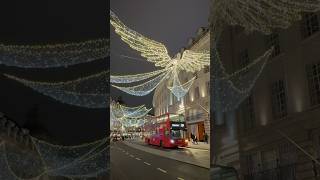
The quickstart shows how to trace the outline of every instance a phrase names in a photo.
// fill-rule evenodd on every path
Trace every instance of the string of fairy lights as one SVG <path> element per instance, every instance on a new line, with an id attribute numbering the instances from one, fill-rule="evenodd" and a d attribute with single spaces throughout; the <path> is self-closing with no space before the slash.
<path id="1" fill-rule="evenodd" d="M 109 96 L 107 92 L 109 88 L 108 85 L 110 84 L 106 81 L 108 80 L 109 72 L 108 71 L 104 71 L 99 73 L 85 77 L 70 81 L 64 82 L 55 82 L 55 83 L 31 81 L 23 79 L 13 76 L 5 74 L 5 76 L 13 80 L 15 80 L 36 91 L 52 98 L 63 103 L 81 107 L 90 108 L 106 108 L 108 104 L 108 96 Z"/>
<path id="2" fill-rule="evenodd" d="M 110 113 L 111 129 L 115 128 L 122 129 L 120 128 L 133 127 L 138 127 L 144 124 L 145 120 L 145 118 L 152 108 L 149 109 L 144 106 L 146 105 L 142 105 L 135 107 L 129 107 L 121 104 L 117 102 L 111 101 L 110 106 Z"/>
<path id="3" fill-rule="evenodd" d="M 8 45 L 0 44 L 0 63 L 7 66 L 11 66 L 23 68 L 44 68 L 61 67 L 65 67 L 82 63 L 86 63 L 100 59 L 106 59 L 109 55 L 109 39 L 97 39 L 95 40 L 90 40 L 81 42 L 73 43 L 58 44 L 40 45 Z"/>
<path id="4" fill-rule="evenodd" d="M 69 179 L 80 178 L 82 179 L 98 177 L 106 174 L 109 168 L 107 162 L 108 138 L 104 138 L 97 141 L 76 146 L 68 146 L 54 145 L 44 141 L 31 137 L 35 149 L 32 153 L 30 149 L 26 154 L 26 150 L 17 149 L 6 143 L 0 144 L 0 178 L 8 180 L 39 180 L 43 177 L 64 177 Z"/>
<path id="5" fill-rule="evenodd" d="M 285 29 L 289 27 L 293 22 L 301 19 L 303 12 L 315 12 L 320 10 L 320 0 L 277 0 L 231 0 L 227 1 L 223 0 L 216 0 L 212 1 L 211 8 L 211 20 L 214 26 L 222 21 L 226 24 L 233 25 L 238 25 L 244 27 L 246 31 L 250 32 L 255 31 L 261 32 L 267 34 L 271 33 L 275 28 L 280 28 Z"/>

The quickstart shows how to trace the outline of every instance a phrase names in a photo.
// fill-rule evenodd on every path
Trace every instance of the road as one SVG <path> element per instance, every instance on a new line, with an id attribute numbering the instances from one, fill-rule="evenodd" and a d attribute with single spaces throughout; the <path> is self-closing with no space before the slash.
<path id="1" fill-rule="evenodd" d="M 130 147 L 120 141 L 111 144 L 111 180 L 178 180 L 209 180 L 209 169 L 204 168 L 190 164 L 163 157 L 149 153 Z M 168 152 L 168 149 L 164 150 Z M 171 151 L 175 151 L 174 149 Z"/>

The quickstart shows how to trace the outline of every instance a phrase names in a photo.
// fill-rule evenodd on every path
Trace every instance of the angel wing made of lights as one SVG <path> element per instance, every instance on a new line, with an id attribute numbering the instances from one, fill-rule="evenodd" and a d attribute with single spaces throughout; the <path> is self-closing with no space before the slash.
<path id="1" fill-rule="evenodd" d="M 113 87 L 117 88 L 129 94 L 137 96 L 143 96 L 148 94 L 154 90 L 160 83 L 169 78 L 172 78 L 167 82 L 173 82 L 172 87 L 167 87 L 172 91 L 174 95 L 181 99 L 191 86 L 193 81 L 182 84 L 180 83 L 178 75 L 180 71 L 184 71 L 193 73 L 200 70 L 205 66 L 210 66 L 210 51 L 196 52 L 189 50 L 185 50 L 182 55 L 178 54 L 175 58 L 171 58 L 168 53 L 167 49 L 164 44 L 153 40 L 144 36 L 128 27 L 110 10 L 110 23 L 115 28 L 115 32 L 120 36 L 122 40 L 135 50 L 141 53 L 142 58 L 143 56 L 148 61 L 154 63 L 156 67 L 159 67 L 163 69 L 151 72 L 133 75 L 113 76 L 110 79 L 112 83 L 123 83 L 125 84 L 151 79 L 139 85 L 124 87 L 113 85 Z"/>

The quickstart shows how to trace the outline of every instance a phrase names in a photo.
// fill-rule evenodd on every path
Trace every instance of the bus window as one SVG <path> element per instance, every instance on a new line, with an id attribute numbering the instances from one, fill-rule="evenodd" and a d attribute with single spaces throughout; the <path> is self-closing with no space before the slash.
<path id="1" fill-rule="evenodd" d="M 180 129 L 174 130 L 176 129 L 172 129 L 171 132 L 171 137 L 174 138 L 185 138 L 186 136 L 185 135 L 185 131 L 184 131 Z"/>

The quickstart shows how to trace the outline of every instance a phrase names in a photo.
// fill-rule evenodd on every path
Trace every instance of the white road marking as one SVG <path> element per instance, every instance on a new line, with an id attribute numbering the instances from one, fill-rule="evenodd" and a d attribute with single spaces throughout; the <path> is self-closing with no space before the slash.
<path id="1" fill-rule="evenodd" d="M 139 158 L 135 158 L 135 159 L 140 161 L 142 159 Z"/>
<path id="2" fill-rule="evenodd" d="M 168 172 L 160 168 L 158 168 L 156 169 L 164 173 L 166 173 Z"/>
<path id="3" fill-rule="evenodd" d="M 152 164 L 145 162 L 143 163 L 150 166 Z"/>
<path id="4" fill-rule="evenodd" d="M 134 155 L 130 155 L 130 157 L 134 158 Z"/>
<path id="5" fill-rule="evenodd" d="M 183 178 L 179 177 L 176 179 L 181 180 L 185 180 Z"/>

